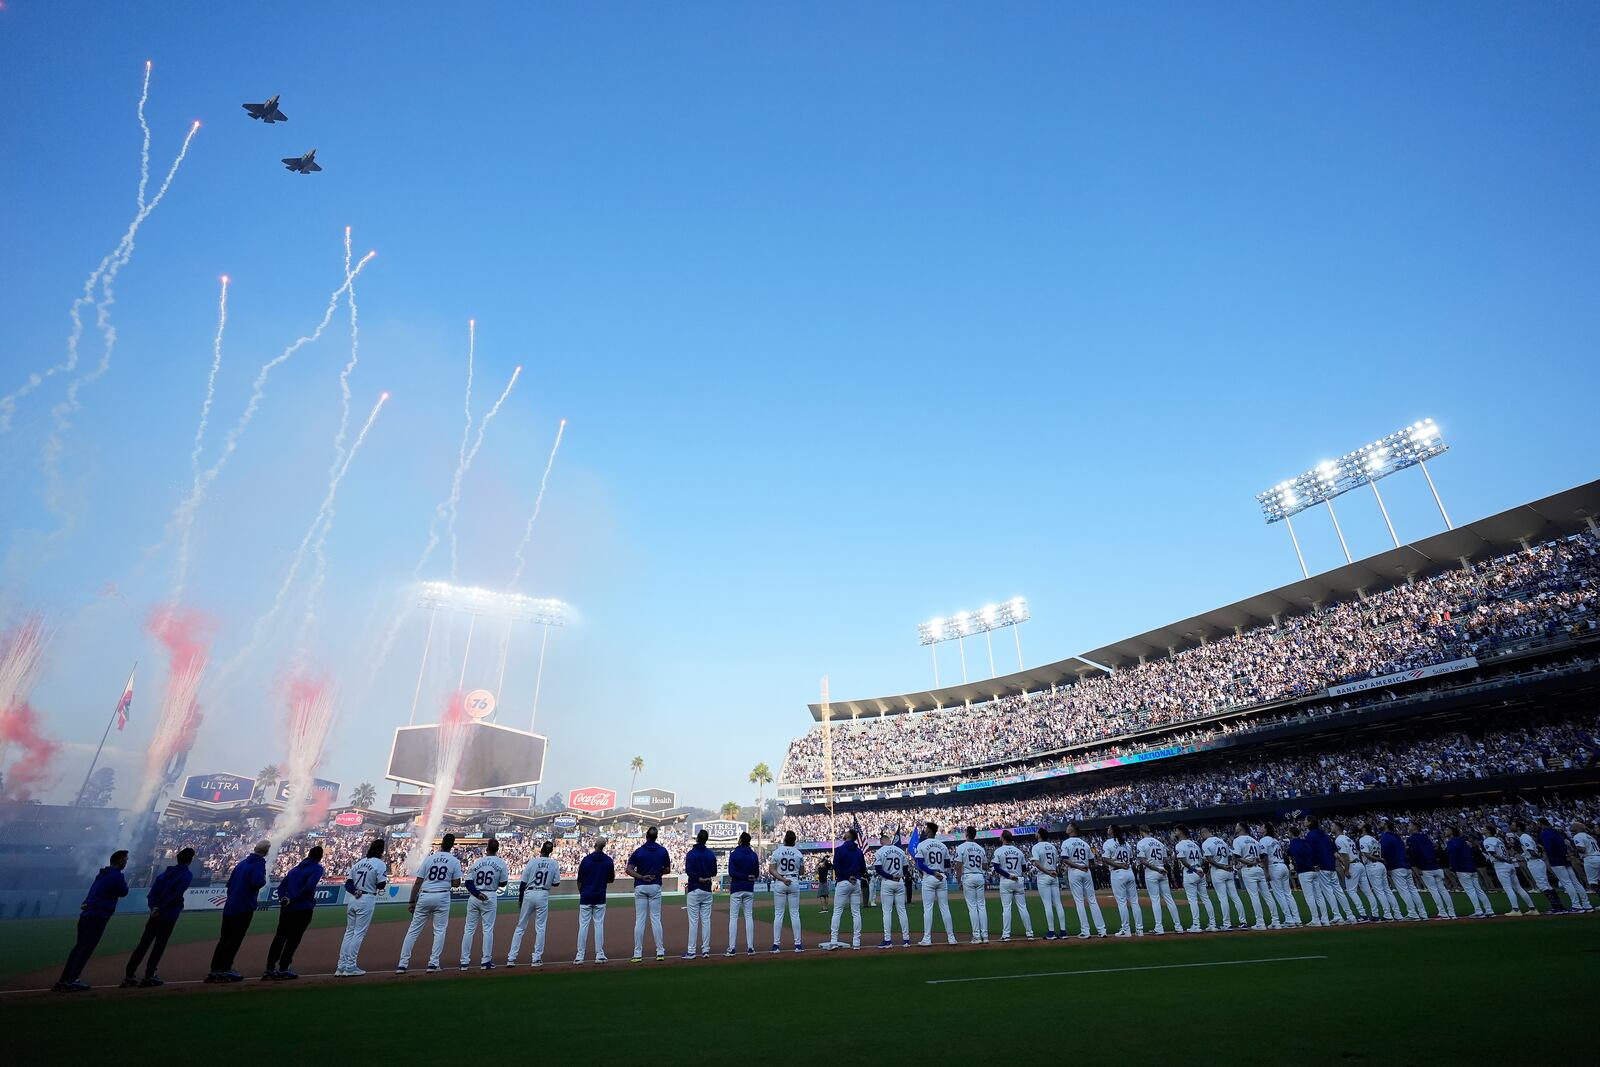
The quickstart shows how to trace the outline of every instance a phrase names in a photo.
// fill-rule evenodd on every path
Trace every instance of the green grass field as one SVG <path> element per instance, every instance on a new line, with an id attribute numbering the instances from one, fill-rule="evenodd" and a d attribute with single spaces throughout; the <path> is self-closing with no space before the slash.
<path id="1" fill-rule="evenodd" d="M 1600 972 L 1600 919 L 1571 917 L 1383 925 L 1218 937 L 1017 943 L 944 951 L 868 950 L 748 960 L 571 968 L 289 986 L 194 987 L 151 994 L 0 999 L 0 1011 L 20 1022 L 21 1049 L 61 1057 L 93 1055 L 110 1044 L 118 1058 L 153 1059 L 164 1044 L 178 1042 L 184 1059 L 258 1049 L 261 1056 L 348 1056 L 358 1049 L 409 1049 L 403 1033 L 445 1032 L 464 1052 L 481 1039 L 498 1052 L 593 1059 L 596 1039 L 615 1052 L 646 1039 L 652 1061 L 671 1063 L 731 1056 L 730 1043 L 768 1053 L 840 1047 L 878 1048 L 888 1027 L 912 1035 L 933 1028 L 933 1057 L 992 1056 L 1006 1032 L 1024 1056 L 1042 1034 L 1088 1053 L 1110 1032 L 1161 1055 L 1211 1055 L 1201 1028 L 1229 1027 L 1225 1056 L 1233 1063 L 1432 1063 L 1447 1059 L 1509 1063 L 1543 1059 L 1533 1044 L 1497 1052 L 1484 1040 L 1482 1022 L 1500 1018 L 1528 1033 L 1571 1034 L 1592 1009 L 1593 981 Z M 41 921 L 0 925 L 1 957 L 12 974 L 58 962 L 69 923 Z M 201 941 L 215 932 L 216 917 L 191 914 L 179 925 L 180 936 Z M 138 918 L 131 916 L 112 924 L 122 952 L 137 934 Z M 813 903 L 803 915 L 813 943 L 827 926 Z M 682 945 L 682 913 L 667 909 L 670 942 Z M 326 908 L 316 925 L 336 925 L 343 911 Z M 631 908 L 615 904 L 611 922 L 631 922 Z M 877 911 L 868 911 L 868 930 L 878 931 Z"/>

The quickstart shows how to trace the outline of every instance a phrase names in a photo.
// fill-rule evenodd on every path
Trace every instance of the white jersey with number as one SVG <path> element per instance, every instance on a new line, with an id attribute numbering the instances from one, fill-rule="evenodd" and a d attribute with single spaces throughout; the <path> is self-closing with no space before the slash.
<path id="1" fill-rule="evenodd" d="M 895 844 L 881 845 L 875 852 L 875 868 L 881 868 L 888 879 L 897 881 L 901 879 L 908 861 L 904 851 Z"/>
<path id="2" fill-rule="evenodd" d="M 1273 865 L 1279 865 L 1284 863 L 1283 845 L 1276 838 L 1270 835 L 1265 835 L 1257 840 L 1263 856 Z"/>
<path id="3" fill-rule="evenodd" d="M 531 890 L 549 890 L 560 884 L 560 864 L 550 856 L 537 856 L 530 860 L 524 869 L 521 881 Z"/>
<path id="4" fill-rule="evenodd" d="M 1213 836 L 1206 839 L 1202 846 L 1202 854 L 1217 866 L 1225 870 L 1232 870 L 1232 854 L 1226 842 L 1218 836 Z"/>
<path id="5" fill-rule="evenodd" d="M 1242 866 L 1247 868 L 1260 865 L 1248 862 L 1260 859 L 1261 853 L 1259 841 L 1245 833 L 1235 838 L 1231 846 L 1232 853 L 1245 861 Z"/>
<path id="6" fill-rule="evenodd" d="M 506 885 L 509 881 L 509 870 L 505 862 L 496 855 L 479 857 L 466 872 L 465 881 L 475 886 L 482 893 L 491 898 L 495 895 L 499 887 Z"/>
<path id="7" fill-rule="evenodd" d="M 1139 859 L 1148 861 L 1161 869 L 1161 873 L 1165 873 L 1168 856 L 1168 850 L 1162 842 L 1152 836 L 1144 836 L 1137 844 L 1137 855 Z M 1147 866 L 1143 870 L 1150 871 Z"/>
<path id="8" fill-rule="evenodd" d="M 1525 859 L 1534 861 L 1542 860 L 1543 854 L 1540 847 L 1529 834 L 1520 834 L 1519 839 Z"/>
<path id="9" fill-rule="evenodd" d="M 1359 845 L 1360 854 L 1365 862 L 1379 862 L 1381 857 L 1381 847 L 1378 841 L 1370 835 L 1364 835 L 1360 838 Z"/>
<path id="10" fill-rule="evenodd" d="M 1086 868 L 1093 858 L 1092 850 L 1086 841 L 1079 837 L 1074 836 L 1064 840 L 1062 847 L 1062 855 L 1064 859 L 1076 864 L 1082 864 Z"/>
<path id="11" fill-rule="evenodd" d="M 985 875 L 987 861 L 987 854 L 983 846 L 974 841 L 963 841 L 955 850 L 956 856 L 961 866 L 963 876 Z"/>
<path id="12" fill-rule="evenodd" d="M 1572 841 L 1580 856 L 1586 859 L 1600 854 L 1600 842 L 1586 831 L 1581 831 L 1572 836 Z"/>
<path id="13" fill-rule="evenodd" d="M 1358 862 L 1356 847 L 1348 835 L 1341 833 L 1335 839 L 1336 854 L 1343 856 L 1350 862 Z"/>
<path id="14" fill-rule="evenodd" d="M 1196 873 L 1200 872 L 1203 868 L 1202 851 L 1199 845 L 1192 839 L 1185 838 L 1175 845 L 1175 854 L 1186 871 Z"/>
<path id="15" fill-rule="evenodd" d="M 450 852 L 437 852 L 428 856 L 415 874 L 422 882 L 420 895 L 449 895 L 452 882 L 462 879 L 462 869 L 459 859 Z"/>
<path id="16" fill-rule="evenodd" d="M 1482 849 L 1485 854 L 1492 862 L 1511 865 L 1515 862 L 1508 852 L 1505 844 L 1499 837 L 1491 835 L 1486 837 L 1482 841 Z"/>
<path id="17" fill-rule="evenodd" d="M 1042 873 L 1053 876 L 1059 873 L 1059 852 L 1054 842 L 1044 841 L 1039 841 L 1032 846 L 1030 854 L 1034 864 Z"/>
<path id="18" fill-rule="evenodd" d="M 1103 842 L 1100 850 L 1102 858 L 1107 861 L 1107 866 L 1114 870 L 1123 869 L 1112 864 L 1127 864 L 1131 856 L 1131 851 L 1125 843 L 1117 840 L 1108 839 Z"/>
<path id="19" fill-rule="evenodd" d="M 374 895 L 387 883 L 387 867 L 384 859 L 368 857 L 357 862 L 350 870 L 347 877 L 356 888 L 359 900 Z"/>
<path id="20" fill-rule="evenodd" d="M 804 860 L 802 854 L 796 847 L 788 845 L 782 845 L 773 850 L 770 861 L 772 866 L 778 873 L 779 878 L 783 880 L 799 880 L 804 870 Z"/>
<path id="21" fill-rule="evenodd" d="M 1013 844 L 1004 844 L 994 852 L 993 862 L 999 868 L 1003 877 L 1014 880 L 1021 880 L 1026 864 L 1022 851 Z"/>
<path id="22" fill-rule="evenodd" d="M 934 874 L 941 877 L 947 873 L 949 864 L 949 850 L 943 843 L 935 839 L 928 839 L 920 842 L 917 847 L 915 854 L 920 863 Z"/>

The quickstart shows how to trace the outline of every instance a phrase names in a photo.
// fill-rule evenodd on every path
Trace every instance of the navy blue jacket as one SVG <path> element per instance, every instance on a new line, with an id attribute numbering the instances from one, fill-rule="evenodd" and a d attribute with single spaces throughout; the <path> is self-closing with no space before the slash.
<path id="1" fill-rule="evenodd" d="M 253 912 L 256 908 L 259 891 L 266 885 L 265 858 L 252 852 L 236 865 L 227 882 L 227 898 L 223 910 L 224 916 Z"/>
<path id="2" fill-rule="evenodd" d="M 865 861 L 862 851 L 855 842 L 847 840 L 838 845 L 834 850 L 835 877 L 837 881 L 843 881 L 853 877 L 859 878 L 865 874 Z"/>
<path id="3" fill-rule="evenodd" d="M 577 876 L 580 892 L 580 903 L 587 905 L 602 905 L 606 903 L 607 886 L 615 880 L 615 866 L 611 857 L 602 852 L 591 851 L 580 861 Z"/>
<path id="4" fill-rule="evenodd" d="M 316 890 L 325 872 L 321 864 L 306 858 L 294 867 L 279 886 L 278 895 L 285 908 L 292 911 L 309 910 L 315 907 Z"/>
<path id="5" fill-rule="evenodd" d="M 1336 871 L 1336 850 L 1332 839 L 1319 827 L 1307 831 L 1304 837 L 1311 848 L 1314 856 L 1317 868 L 1324 871 Z"/>
<path id="6" fill-rule="evenodd" d="M 129 889 L 122 871 L 112 866 L 105 866 L 99 871 L 81 905 L 81 914 L 85 917 L 109 917 L 114 915 L 119 899 L 128 895 Z"/>
<path id="7" fill-rule="evenodd" d="M 713 881 L 717 876 L 717 859 L 708 847 L 697 844 L 689 849 L 685 859 L 685 872 L 687 876 L 687 891 L 701 890 L 711 891 Z"/>
<path id="8" fill-rule="evenodd" d="M 1297 873 L 1312 873 L 1317 869 L 1314 851 L 1306 840 L 1301 837 L 1293 837 L 1287 843 L 1287 851 Z"/>
<path id="9" fill-rule="evenodd" d="M 759 876 L 760 864 L 755 850 L 747 845 L 741 845 L 734 848 L 729 857 L 730 892 L 753 892 L 756 880 Z"/>
<path id="10" fill-rule="evenodd" d="M 1406 868 L 1409 864 L 1404 845 L 1399 836 L 1391 831 L 1385 831 L 1379 836 L 1380 849 L 1384 865 L 1391 870 Z"/>
<path id="11" fill-rule="evenodd" d="M 1426 834 L 1418 832 L 1411 834 L 1407 840 L 1408 851 L 1414 866 L 1422 870 L 1438 870 L 1440 866 L 1433 843 Z"/>
<path id="12" fill-rule="evenodd" d="M 1476 866 L 1471 845 L 1462 837 L 1447 838 L 1445 849 L 1450 867 L 1453 871 L 1460 873 L 1476 873 Z"/>
<path id="13" fill-rule="evenodd" d="M 1569 865 L 1568 852 L 1566 841 L 1562 834 L 1553 828 L 1544 828 L 1538 832 L 1538 840 L 1544 850 L 1546 859 L 1550 865 L 1560 867 Z"/>
<path id="14" fill-rule="evenodd" d="M 174 864 L 165 869 L 154 881 L 147 895 L 147 901 L 149 908 L 158 912 L 161 918 L 174 920 L 183 912 L 186 891 L 192 882 L 192 872 L 187 865 Z"/>
<path id="15" fill-rule="evenodd" d="M 635 880 L 637 884 L 660 884 L 663 874 L 669 866 L 670 858 L 665 848 L 657 842 L 647 841 L 630 855 L 628 863 L 640 873 Z"/>

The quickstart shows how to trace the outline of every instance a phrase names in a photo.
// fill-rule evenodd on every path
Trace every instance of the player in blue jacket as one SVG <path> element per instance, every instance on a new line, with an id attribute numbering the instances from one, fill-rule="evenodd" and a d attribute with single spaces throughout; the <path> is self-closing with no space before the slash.
<path id="1" fill-rule="evenodd" d="M 204 981 L 211 983 L 231 983 L 243 981 L 243 975 L 233 969 L 234 959 L 255 914 L 259 892 L 267 883 L 265 858 L 270 848 L 270 841 L 262 840 L 257 842 L 251 853 L 238 863 L 229 875 L 218 943 L 213 954 L 210 971 Z"/>
<path id="2" fill-rule="evenodd" d="M 292 969 L 292 958 L 314 913 L 316 891 L 326 871 L 320 863 L 323 853 L 321 846 L 313 846 L 302 861 L 293 868 L 279 885 L 278 894 L 280 910 L 278 926 L 270 944 L 263 981 L 293 980 L 299 977 Z"/>
<path id="3" fill-rule="evenodd" d="M 662 880 L 671 870 L 670 857 L 665 848 L 657 842 L 658 832 L 655 826 L 646 829 L 646 842 L 630 854 L 625 871 L 634 881 L 635 925 L 635 936 L 632 962 L 638 963 L 642 960 L 645 926 L 648 919 L 655 944 L 657 962 L 665 961 L 665 947 L 661 919 Z"/>
<path id="4" fill-rule="evenodd" d="M 194 849 L 185 847 L 176 854 L 174 863 L 157 876 L 148 893 L 149 918 L 139 941 L 126 966 L 122 987 L 156 987 L 164 984 L 158 973 L 158 967 L 169 938 L 184 908 L 185 894 L 192 881 L 191 863 L 195 854 Z M 149 956 L 143 980 L 136 978 L 136 971 L 148 952 Z"/>
<path id="5" fill-rule="evenodd" d="M 607 897 L 607 888 L 615 879 L 614 861 L 604 852 L 608 838 L 600 836 L 595 839 L 593 850 L 580 861 L 577 876 L 579 888 L 579 930 L 575 964 L 584 964 L 590 928 L 594 929 L 595 964 L 605 963 L 607 959 L 604 946 L 604 920 Z"/>
<path id="6" fill-rule="evenodd" d="M 754 933 L 753 904 L 755 893 L 755 883 L 760 873 L 760 861 L 754 849 L 750 847 L 750 836 L 748 832 L 741 832 L 738 844 L 729 855 L 728 870 L 730 885 L 730 911 L 727 955 L 732 957 L 736 953 L 739 918 L 742 912 L 746 931 L 746 955 L 754 955 Z"/>
<path id="7" fill-rule="evenodd" d="M 127 895 L 129 891 L 123 872 L 128 860 L 127 850 L 118 850 L 110 856 L 108 866 L 101 868 L 82 903 L 77 928 L 77 938 L 60 977 L 53 987 L 55 992 L 74 992 L 87 990 L 91 987 L 80 979 L 81 972 L 100 941 L 119 900 Z"/>
<path id="8" fill-rule="evenodd" d="M 701 829 L 696 836 L 696 843 L 688 851 L 685 858 L 686 892 L 686 908 L 688 916 L 688 943 L 683 959 L 692 960 L 697 959 L 697 944 L 700 958 L 709 958 L 711 938 L 710 929 L 714 888 L 718 873 L 718 864 L 714 853 L 707 847 L 708 831 Z"/>
<path id="9" fill-rule="evenodd" d="M 834 850 L 833 859 L 836 880 L 830 939 L 824 947 L 830 950 L 845 947 L 839 939 L 839 931 L 844 910 L 848 905 L 852 918 L 852 949 L 859 949 L 862 919 L 861 881 L 866 871 L 865 859 L 856 839 L 856 832 L 853 827 L 845 831 L 844 838 Z"/>

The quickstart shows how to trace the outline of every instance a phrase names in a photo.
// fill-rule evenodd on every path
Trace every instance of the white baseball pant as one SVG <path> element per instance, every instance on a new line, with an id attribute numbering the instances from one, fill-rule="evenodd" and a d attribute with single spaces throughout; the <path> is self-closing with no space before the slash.
<path id="1" fill-rule="evenodd" d="M 494 931 L 498 902 L 497 897 L 490 895 L 484 902 L 470 896 L 467 905 L 466 921 L 462 939 L 460 965 L 465 968 L 470 965 L 471 948 L 478 929 L 482 925 L 483 941 L 481 963 L 492 962 Z"/>
<path id="2" fill-rule="evenodd" d="M 1338 873 L 1334 870 L 1318 870 L 1317 884 L 1323 896 L 1326 909 L 1332 919 L 1352 923 L 1356 921 L 1355 913 L 1345 893 Z"/>
<path id="3" fill-rule="evenodd" d="M 1310 914 L 1310 924 L 1314 926 L 1325 926 L 1328 922 L 1325 904 L 1320 891 L 1318 871 L 1300 871 L 1297 876 L 1301 891 L 1307 903 Z"/>
<path id="4" fill-rule="evenodd" d="M 1190 932 L 1201 932 L 1200 908 L 1203 903 L 1206 919 L 1205 930 L 1216 929 L 1216 912 L 1203 875 L 1199 871 L 1185 870 L 1183 877 L 1183 888 L 1191 915 Z"/>
<path id="5" fill-rule="evenodd" d="M 772 883 L 774 914 L 773 946 L 777 947 L 781 943 L 785 917 L 787 915 L 794 932 L 794 943 L 797 948 L 803 945 L 800 917 L 800 902 L 801 892 L 797 885 L 792 885 L 782 880 L 777 880 Z"/>
<path id="6" fill-rule="evenodd" d="M 859 948 L 862 923 L 862 891 L 859 880 L 853 882 L 844 878 L 835 884 L 834 902 L 830 930 L 830 942 L 835 945 L 840 944 L 839 934 L 842 918 L 847 906 L 851 915 L 852 947 Z"/>
<path id="7" fill-rule="evenodd" d="M 1569 906 L 1575 910 L 1584 911 L 1590 910 L 1592 906 L 1589 901 L 1587 893 L 1579 881 L 1572 867 L 1565 865 L 1557 866 L 1552 864 L 1551 869 L 1555 875 L 1557 885 L 1569 899 Z"/>
<path id="8" fill-rule="evenodd" d="M 1364 918 L 1370 915 L 1378 915 L 1377 903 L 1365 876 L 1365 864 L 1358 862 L 1350 862 L 1344 881 L 1344 887 L 1348 896 L 1353 903 L 1357 914 Z M 1362 890 L 1366 890 L 1366 900 L 1362 895 Z"/>
<path id="9" fill-rule="evenodd" d="M 1009 939 L 1011 935 L 1013 906 L 1020 917 L 1026 936 L 1031 939 L 1034 935 L 1030 916 L 1028 911 L 1025 885 L 1022 879 L 1001 878 L 1000 883 L 1000 899 L 1002 907 L 1002 939 Z"/>
<path id="10" fill-rule="evenodd" d="M 418 899 L 406 934 L 404 938 L 398 966 L 402 968 L 408 967 L 413 948 L 425 925 L 432 922 L 433 936 L 429 961 L 429 967 L 438 968 L 444 943 L 451 901 L 448 892 L 423 894 Z"/>
<path id="11" fill-rule="evenodd" d="M 1272 892 L 1282 914 L 1284 923 L 1291 926 L 1300 926 L 1303 921 L 1299 906 L 1294 896 L 1289 867 L 1281 862 L 1273 862 L 1269 871 L 1269 880 Z"/>
<path id="12" fill-rule="evenodd" d="M 1443 869 L 1421 870 L 1422 881 L 1434 903 L 1437 914 L 1455 918 L 1456 914 L 1451 894 L 1447 888 Z"/>
<path id="13" fill-rule="evenodd" d="M 1387 868 L 1382 862 L 1368 861 L 1364 866 L 1363 876 L 1374 895 L 1385 919 L 1394 920 L 1401 918 L 1401 907 L 1391 886 Z"/>
<path id="14" fill-rule="evenodd" d="M 948 898 L 948 882 L 942 874 L 924 874 L 921 883 L 921 893 L 923 908 L 923 944 L 931 944 L 934 927 L 934 910 L 936 902 L 942 918 L 947 939 L 950 944 L 956 944 Z"/>
<path id="15" fill-rule="evenodd" d="M 976 942 L 988 940 L 988 919 L 985 888 L 985 876 L 980 874 L 964 874 L 961 879 L 963 894 L 969 913 L 969 921 L 972 939 Z"/>
<path id="16" fill-rule="evenodd" d="M 1531 898 L 1521 885 L 1518 870 L 1515 864 L 1496 861 L 1494 865 L 1497 878 L 1508 899 L 1509 909 L 1513 912 L 1524 910 L 1533 911 L 1537 910 Z"/>
<path id="17" fill-rule="evenodd" d="M 910 942 L 910 932 L 906 904 L 906 890 L 903 880 L 884 880 L 879 895 L 879 904 L 883 912 L 884 942 L 893 941 L 894 917 L 898 915 L 902 941 Z"/>
<path id="18" fill-rule="evenodd" d="M 731 894 L 730 901 L 728 944 L 729 951 L 736 950 L 739 919 L 742 913 L 746 932 L 745 941 L 747 950 L 754 951 L 754 934 L 753 903 L 755 895 L 753 891 L 738 891 Z"/>
<path id="19" fill-rule="evenodd" d="M 1103 914 L 1097 900 L 1091 872 L 1073 868 L 1068 871 L 1068 884 L 1076 907 L 1080 928 L 1080 937 L 1089 937 L 1091 918 L 1096 933 L 1104 937 L 1107 931 Z"/>
<path id="20" fill-rule="evenodd" d="M 1486 893 L 1483 889 L 1477 872 L 1458 872 L 1457 877 L 1473 908 L 1473 915 L 1494 914 L 1494 909 Z"/>
<path id="21" fill-rule="evenodd" d="M 1396 894 L 1404 906 L 1407 919 L 1427 919 L 1428 915 L 1420 893 L 1416 887 L 1411 868 L 1398 868 L 1390 872 Z"/>
<path id="22" fill-rule="evenodd" d="M 1549 892 L 1552 888 L 1548 875 L 1548 869 L 1545 860 L 1536 858 L 1528 858 L 1526 862 L 1529 875 L 1535 889 L 1541 892 Z"/>
<path id="23" fill-rule="evenodd" d="M 642 957 L 646 922 L 648 918 L 656 949 L 656 956 L 665 955 L 665 948 L 661 915 L 661 904 L 662 888 L 660 884 L 635 885 L 634 893 L 635 921 L 633 957 Z"/>
<path id="24" fill-rule="evenodd" d="M 1110 883 L 1112 894 L 1118 909 L 1120 924 L 1119 935 L 1129 932 L 1130 908 L 1135 929 L 1139 934 L 1143 935 L 1143 917 L 1138 898 L 1136 879 L 1131 869 L 1116 868 L 1110 871 Z"/>
<path id="25" fill-rule="evenodd" d="M 1583 856 L 1583 862 L 1584 879 L 1587 886 L 1596 891 L 1600 891 L 1600 854 Z"/>
<path id="26" fill-rule="evenodd" d="M 508 965 L 517 963 L 524 934 L 531 918 L 534 928 L 535 936 L 531 959 L 535 963 L 541 963 L 544 951 L 549 905 L 549 891 L 544 889 L 526 889 L 519 912 L 518 921 L 514 930 L 507 959 Z"/>
<path id="27" fill-rule="evenodd" d="M 347 904 L 347 924 L 345 933 L 341 943 L 337 969 L 344 970 L 356 968 L 359 952 L 369 927 L 376 905 L 376 898 L 371 894 L 365 894 L 360 898 L 350 900 Z"/>
<path id="28" fill-rule="evenodd" d="M 604 942 L 604 923 L 606 904 L 579 904 L 579 926 L 577 948 L 575 962 L 581 963 L 585 962 L 589 933 L 592 927 L 594 935 L 595 958 L 596 962 L 606 961 Z"/>
<path id="29" fill-rule="evenodd" d="M 1059 880 L 1056 875 L 1038 873 L 1036 881 L 1044 915 L 1046 929 L 1051 932 L 1066 933 L 1066 915 L 1061 901 Z"/>
<path id="30" fill-rule="evenodd" d="M 710 955 L 711 935 L 712 894 L 710 890 L 697 889 L 686 892 L 686 901 L 688 920 L 688 937 L 686 953 L 691 956 L 698 952 L 703 955 Z"/>
<path id="31" fill-rule="evenodd" d="M 1150 898 L 1154 920 L 1154 931 L 1158 934 L 1164 933 L 1163 901 L 1170 914 L 1174 931 L 1182 931 L 1183 927 L 1178 909 L 1171 891 L 1169 878 L 1166 874 L 1146 868 L 1144 876 L 1146 890 Z"/>
<path id="32" fill-rule="evenodd" d="M 1211 886 L 1216 892 L 1221 911 L 1221 929 L 1229 931 L 1232 927 L 1232 913 L 1230 909 L 1230 901 L 1233 909 L 1237 911 L 1241 925 L 1246 921 L 1245 908 L 1237 890 L 1235 877 L 1233 871 L 1217 868 L 1211 868 Z"/>
<path id="33" fill-rule="evenodd" d="M 1245 866 L 1240 875 L 1250 900 L 1254 921 L 1253 925 L 1258 928 L 1265 927 L 1269 915 L 1271 924 L 1275 926 L 1280 923 L 1278 911 L 1270 889 L 1265 869 L 1257 866 Z"/>

